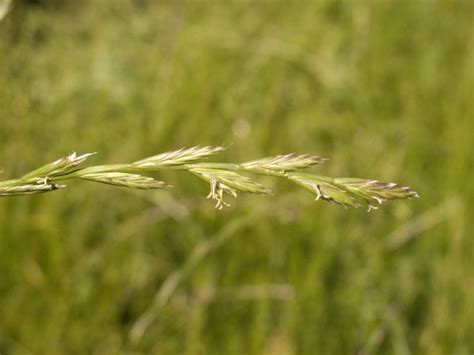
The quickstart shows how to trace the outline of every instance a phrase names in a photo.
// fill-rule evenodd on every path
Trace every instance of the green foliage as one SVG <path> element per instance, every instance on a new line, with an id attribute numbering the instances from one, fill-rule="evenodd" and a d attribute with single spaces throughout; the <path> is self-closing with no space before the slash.
<path id="1" fill-rule="evenodd" d="M 468 226 L 474 203 L 472 139 L 474 75 L 473 3 L 469 1 L 251 1 L 82 1 L 16 1 L 0 23 L 0 166 L 2 181 L 20 176 L 41 162 L 52 161 L 71 149 L 100 152 L 100 160 L 118 164 L 181 146 L 202 144 L 230 146 L 216 160 L 241 162 L 289 152 L 314 152 L 331 158 L 323 173 L 332 176 L 361 176 L 413 186 L 423 198 L 389 204 L 373 213 L 318 204 L 284 179 L 258 177 L 264 186 L 278 192 L 278 198 L 246 195 L 220 214 L 200 196 L 208 191 L 191 176 L 170 171 L 156 173 L 156 177 L 180 187 L 172 191 L 119 190 L 85 182 L 63 192 L 0 199 L 0 354 L 156 353 L 161 354 L 305 354 L 471 354 L 474 348 L 474 297 L 473 278 L 474 242 Z M 340 188 L 357 189 L 345 202 L 402 192 L 399 187 L 352 179 L 322 181 L 314 187 L 303 173 L 291 171 L 295 178 L 322 199 L 339 198 Z M 110 183 L 144 183 L 139 178 L 101 171 Z M 281 173 L 269 158 L 258 165 L 265 172 Z M 166 162 L 169 156 L 153 157 L 135 164 Z M 300 166 L 287 157 L 287 172 Z M 201 166 L 197 173 L 205 176 L 212 167 Z M 89 170 L 90 179 L 98 178 L 97 171 Z"/>

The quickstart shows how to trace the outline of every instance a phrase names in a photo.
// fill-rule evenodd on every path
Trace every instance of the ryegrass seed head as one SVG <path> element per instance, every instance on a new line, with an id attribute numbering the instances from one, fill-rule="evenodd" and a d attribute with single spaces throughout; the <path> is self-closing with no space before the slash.
<path id="1" fill-rule="evenodd" d="M 361 202 L 366 202 L 370 210 L 387 200 L 403 199 L 418 197 L 417 193 L 409 188 L 393 183 L 386 183 L 375 180 L 354 178 L 333 178 L 306 173 L 298 171 L 322 163 L 327 160 L 318 156 L 306 154 L 302 155 L 290 154 L 269 157 L 241 164 L 219 163 L 201 163 L 197 161 L 219 153 L 225 149 L 223 147 L 197 146 L 160 154 L 128 164 L 114 164 L 94 166 L 83 168 L 77 167 L 94 153 L 83 154 L 79 156 L 73 153 L 35 170 L 19 179 L 0 181 L 0 196 L 20 194 L 30 194 L 51 191 L 65 186 L 56 184 L 60 181 L 77 178 L 117 186 L 148 190 L 166 188 L 167 183 L 140 174 L 144 171 L 177 170 L 188 171 L 210 184 L 210 192 L 207 197 L 216 201 L 216 208 L 221 209 L 229 204 L 223 200 L 225 194 L 237 197 L 238 192 L 245 192 L 266 195 L 272 194 L 270 190 L 246 176 L 239 174 L 243 172 L 266 175 L 290 180 L 316 195 L 316 200 L 321 200 L 347 207 L 359 207 Z"/>

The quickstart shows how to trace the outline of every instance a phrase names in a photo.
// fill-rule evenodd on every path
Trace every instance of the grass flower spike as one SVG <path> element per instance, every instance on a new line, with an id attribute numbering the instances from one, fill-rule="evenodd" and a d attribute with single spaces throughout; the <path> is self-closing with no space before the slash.
<path id="1" fill-rule="evenodd" d="M 87 167 L 80 167 L 93 153 L 78 155 L 73 153 L 41 167 L 17 179 L 0 181 L 0 196 L 24 195 L 47 192 L 65 188 L 60 182 L 73 179 L 78 179 L 134 189 L 152 190 L 170 187 L 167 183 L 142 174 L 152 171 L 175 170 L 184 170 L 204 180 L 210 187 L 209 199 L 216 201 L 216 208 L 220 209 L 231 204 L 224 201 L 224 196 L 228 195 L 236 198 L 239 192 L 267 195 L 273 195 L 270 190 L 242 173 L 272 176 L 285 179 L 293 182 L 314 194 L 316 199 L 347 207 L 360 207 L 364 202 L 370 211 L 387 200 L 406 199 L 418 197 L 417 193 L 409 188 L 393 183 L 386 183 L 371 179 L 349 178 L 334 178 L 307 173 L 301 171 L 323 163 L 328 159 L 306 154 L 302 155 L 290 154 L 269 157 L 240 164 L 218 163 L 204 163 L 199 161 L 222 152 L 226 148 L 209 146 L 196 146 L 163 153 L 127 164 L 103 165 Z"/>

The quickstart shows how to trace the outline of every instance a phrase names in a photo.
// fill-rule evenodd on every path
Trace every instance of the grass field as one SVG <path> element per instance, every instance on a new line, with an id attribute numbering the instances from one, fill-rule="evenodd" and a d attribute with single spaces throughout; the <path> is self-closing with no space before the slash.
<path id="1" fill-rule="evenodd" d="M 16 177 L 72 151 L 99 153 L 90 164 L 126 162 L 193 144 L 230 146 L 216 161 L 241 162 L 281 153 L 313 153 L 332 159 L 313 171 L 333 176 L 355 176 L 400 182 L 417 190 L 421 199 L 389 202 L 375 212 L 331 206 L 285 181 L 259 179 L 278 193 L 274 196 L 239 195 L 230 208 L 218 212 L 205 197 L 209 187 L 183 172 L 156 174 L 175 187 L 170 191 L 142 192 L 73 181 L 65 190 L 36 196 L 0 198 L 0 354 L 253 354 L 276 355 L 305 354 L 474 354 L 474 235 L 469 224 L 474 214 L 474 2 L 430 0 L 372 1 L 289 1 L 17 0 L 0 24 L 0 168 L 3 178 Z"/>

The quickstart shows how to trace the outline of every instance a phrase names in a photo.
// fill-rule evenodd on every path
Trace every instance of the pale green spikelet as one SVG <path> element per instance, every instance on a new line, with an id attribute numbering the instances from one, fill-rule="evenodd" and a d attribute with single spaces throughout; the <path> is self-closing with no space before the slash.
<path id="1" fill-rule="evenodd" d="M 348 192 L 336 184 L 335 184 L 332 178 L 323 177 L 311 174 L 303 173 L 293 173 L 288 176 L 288 179 L 296 183 L 316 195 L 316 200 L 321 200 L 326 201 L 346 207 L 359 207 L 360 205 L 353 196 L 347 193 Z"/>
<path id="2" fill-rule="evenodd" d="M 117 186 L 139 189 L 148 190 L 160 189 L 164 188 L 168 186 L 165 182 L 157 180 L 151 177 L 148 177 L 137 174 L 124 173 L 120 172 L 108 172 L 106 173 L 93 173 L 81 174 L 80 178 L 86 180 L 107 184 Z"/>
<path id="3" fill-rule="evenodd" d="M 305 154 L 303 155 L 298 155 L 291 153 L 292 154 L 281 155 L 265 158 L 241 164 L 242 168 L 248 171 L 265 174 L 290 172 L 308 168 L 315 165 L 324 163 L 328 159 L 317 156 Z"/>
<path id="4" fill-rule="evenodd" d="M 66 175 L 71 173 L 78 169 L 77 167 L 82 163 L 88 158 L 97 153 L 88 153 L 78 156 L 74 151 L 73 153 L 63 157 L 49 164 L 43 166 L 23 176 L 21 179 L 26 181 L 27 180 L 36 179 L 40 180 L 46 177 L 50 178 L 55 177 Z"/>
<path id="5" fill-rule="evenodd" d="M 366 202 L 370 209 L 377 209 L 375 203 L 381 204 L 385 201 L 399 199 L 408 199 L 416 197 L 419 197 L 417 193 L 406 186 L 402 186 L 395 183 L 382 182 L 375 180 L 355 178 L 335 178 L 334 182 L 339 185 L 344 187 L 351 194 L 362 199 Z"/>
<path id="6" fill-rule="evenodd" d="M 216 208 L 222 209 L 223 206 L 230 206 L 229 204 L 223 201 L 223 194 L 226 193 L 235 197 L 237 197 L 237 192 L 244 192 L 258 194 L 268 195 L 272 194 L 270 190 L 258 183 L 253 181 L 247 177 L 232 171 L 210 168 L 190 168 L 190 172 L 204 180 L 210 184 L 210 194 L 206 197 L 217 201 Z"/>
<path id="7" fill-rule="evenodd" d="M 39 184 L 21 183 L 19 180 L 16 185 L 8 186 L 0 186 L 0 196 L 28 195 L 49 192 L 60 189 L 66 187 L 66 185 L 53 184 L 37 183 Z"/>
<path id="8" fill-rule="evenodd" d="M 360 202 L 365 202 L 368 206 L 368 210 L 377 209 L 376 203 L 381 204 L 386 200 L 403 199 L 409 199 L 415 197 L 419 197 L 417 193 L 408 187 L 404 187 L 394 183 L 387 183 L 374 180 L 355 178 L 331 178 L 303 173 L 292 173 L 287 177 L 291 180 L 310 191 L 316 194 L 316 200 L 322 200 L 341 205 L 345 207 L 361 207 Z"/>
<path id="9" fill-rule="evenodd" d="M 174 166 L 178 166 L 200 160 L 219 153 L 226 149 L 222 147 L 204 146 L 205 147 L 198 146 L 188 148 L 184 148 L 174 151 L 164 153 L 146 158 L 132 163 L 132 167 L 143 169 L 152 169 Z"/>

